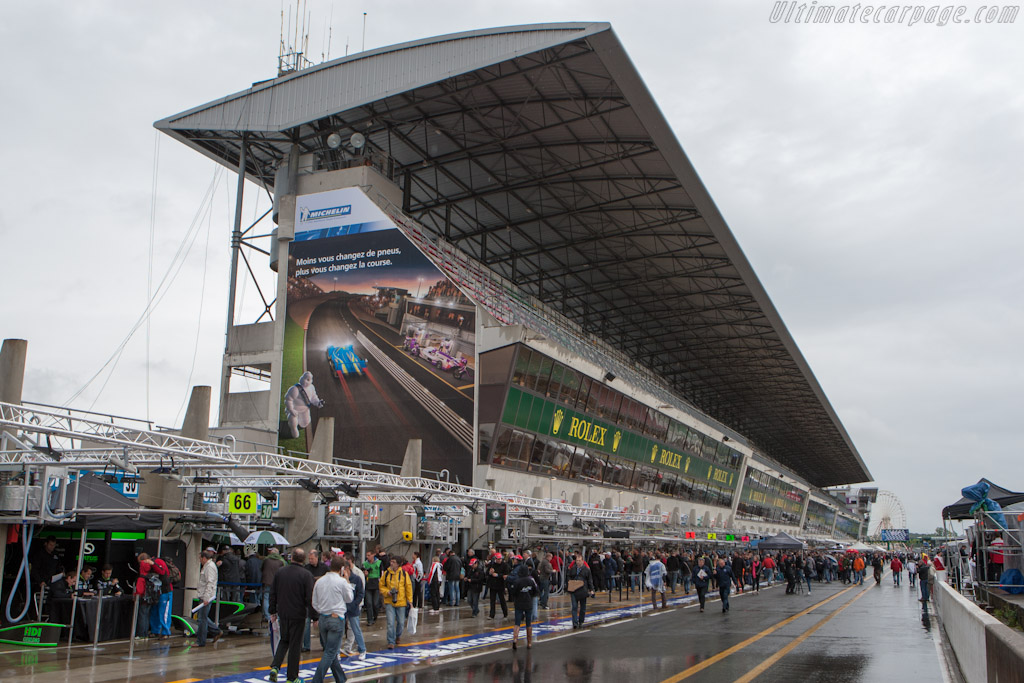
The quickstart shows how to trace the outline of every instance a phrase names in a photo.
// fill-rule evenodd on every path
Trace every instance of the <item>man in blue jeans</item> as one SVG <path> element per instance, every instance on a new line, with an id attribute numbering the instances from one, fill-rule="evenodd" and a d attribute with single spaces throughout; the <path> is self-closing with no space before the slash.
<path id="1" fill-rule="evenodd" d="M 350 558 L 344 558 L 348 579 L 353 588 L 354 595 L 347 608 L 345 616 L 348 633 L 343 642 L 342 651 L 348 656 L 358 655 L 359 659 L 365 659 L 366 653 L 366 648 L 359 618 L 365 593 L 365 580 L 362 573 Z"/>
<path id="2" fill-rule="evenodd" d="M 354 600 L 354 591 L 349 581 L 350 571 L 343 558 L 337 555 L 332 558 L 329 570 L 314 585 L 312 596 L 312 605 L 319 618 L 320 635 L 323 648 L 322 657 L 312 678 L 312 683 L 323 683 L 326 672 L 330 670 L 336 683 L 346 682 L 346 676 L 339 662 L 338 657 L 345 628 L 345 617 L 348 610 L 348 604 Z"/>
<path id="3" fill-rule="evenodd" d="M 197 624 L 196 643 L 197 647 L 205 647 L 208 633 L 213 632 L 212 642 L 214 643 L 221 637 L 222 633 L 209 617 L 210 606 L 216 594 L 218 579 L 218 572 L 216 563 L 212 561 L 215 554 L 211 551 L 205 550 L 200 554 L 201 571 L 197 590 L 199 598 L 202 602 L 202 607 L 196 615 Z"/>

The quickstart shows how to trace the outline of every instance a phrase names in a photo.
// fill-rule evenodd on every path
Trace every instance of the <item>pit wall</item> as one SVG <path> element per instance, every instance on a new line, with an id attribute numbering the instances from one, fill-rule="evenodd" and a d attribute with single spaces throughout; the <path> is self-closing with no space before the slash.
<path id="1" fill-rule="evenodd" d="M 943 582 L 936 582 L 934 586 L 936 603 L 946 635 L 957 658 L 961 671 L 967 683 L 1005 683 L 1024 680 L 1024 635 L 1008 627 Z"/>

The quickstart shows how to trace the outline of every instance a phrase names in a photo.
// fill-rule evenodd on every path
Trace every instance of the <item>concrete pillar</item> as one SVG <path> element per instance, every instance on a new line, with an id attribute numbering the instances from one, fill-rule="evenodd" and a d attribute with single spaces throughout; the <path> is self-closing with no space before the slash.
<path id="1" fill-rule="evenodd" d="M 188 406 L 181 429 L 181 437 L 205 441 L 209 439 L 209 429 L 212 388 L 208 386 L 195 386 L 192 390 Z"/>
<path id="2" fill-rule="evenodd" d="M 401 477 L 421 477 L 422 470 L 421 466 L 422 458 L 422 439 L 410 439 L 408 443 L 400 473 Z"/>
<path id="3" fill-rule="evenodd" d="M 21 404 L 27 353 L 27 340 L 17 339 L 5 339 L 0 350 L 0 402 L 15 404 Z"/>
<path id="4" fill-rule="evenodd" d="M 290 542 L 298 544 L 315 535 L 317 528 L 317 516 L 319 512 L 320 495 L 298 490 L 293 492 L 294 504 L 294 514 L 288 533 L 288 538 Z M 333 462 L 333 452 L 335 428 L 335 419 L 330 417 L 320 417 L 317 422 L 312 445 L 309 451 L 309 459 L 314 461 L 328 463 Z"/>
<path id="5" fill-rule="evenodd" d="M 210 386 L 194 386 L 190 398 L 180 431 L 181 437 L 208 441 L 212 390 Z M 186 585 L 193 586 L 197 584 L 201 567 L 199 559 L 202 549 L 202 534 L 193 533 L 187 543 L 184 573 Z M 148 479 L 160 481 L 163 488 L 161 497 L 163 507 L 167 509 L 182 508 L 182 489 L 178 488 L 177 483 L 152 474 Z M 184 603 L 185 609 L 191 609 L 192 601 L 197 594 L 195 590 L 185 589 Z M 169 533 L 172 523 L 165 522 L 165 533 Z"/>

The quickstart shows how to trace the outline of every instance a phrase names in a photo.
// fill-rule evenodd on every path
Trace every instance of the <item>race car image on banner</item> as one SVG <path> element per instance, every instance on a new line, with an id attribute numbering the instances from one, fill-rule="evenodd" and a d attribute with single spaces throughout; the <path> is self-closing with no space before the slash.
<path id="1" fill-rule="evenodd" d="M 401 465 L 409 438 L 423 439 L 422 465 L 425 470 L 450 470 L 453 481 L 470 482 L 473 422 L 476 308 L 451 281 L 411 243 L 379 207 L 357 187 L 299 196 L 296 203 L 296 235 L 289 252 L 287 308 L 283 370 L 280 446 L 290 450 L 309 451 L 318 419 L 327 416 L 335 418 L 334 458 Z"/>

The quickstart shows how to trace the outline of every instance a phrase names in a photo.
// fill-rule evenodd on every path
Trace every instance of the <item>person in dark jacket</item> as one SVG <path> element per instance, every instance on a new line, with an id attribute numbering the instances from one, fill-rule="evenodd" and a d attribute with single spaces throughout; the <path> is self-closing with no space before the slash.
<path id="1" fill-rule="evenodd" d="M 573 561 L 566 571 L 566 578 L 567 582 L 579 581 L 583 583 L 570 592 L 572 621 L 574 629 L 582 628 L 585 620 L 587 599 L 594 593 L 594 585 L 590 568 L 584 560 L 581 552 L 573 555 Z"/>
<path id="2" fill-rule="evenodd" d="M 735 552 L 731 562 L 731 571 L 736 588 L 737 593 L 742 593 L 744 589 L 744 575 L 746 571 L 746 561 L 740 552 Z"/>
<path id="3" fill-rule="evenodd" d="M 495 601 L 500 599 L 503 617 L 508 618 L 508 609 L 505 598 L 505 585 L 506 577 L 510 570 L 499 553 L 495 553 L 486 566 L 486 580 L 488 588 L 490 592 L 490 611 L 489 618 L 495 618 Z"/>
<path id="4" fill-rule="evenodd" d="M 239 557 L 229 545 L 222 549 L 220 557 L 216 562 L 221 585 L 221 599 L 237 602 L 241 601 L 241 587 L 237 585 L 223 586 L 224 583 L 231 584 L 241 583 L 242 575 L 242 564 Z"/>
<path id="5" fill-rule="evenodd" d="M 307 562 L 305 567 L 312 575 L 315 581 L 325 575 L 329 569 L 329 564 L 325 562 L 321 561 L 320 553 L 315 549 L 311 549 L 307 555 Z M 319 616 L 314 609 L 311 618 L 306 620 L 303 637 L 302 652 L 307 652 L 311 651 L 311 627 L 313 622 L 319 620 Z"/>
<path id="6" fill-rule="evenodd" d="M 244 568 L 245 572 L 245 582 L 251 584 L 261 584 L 252 588 L 254 600 L 257 604 L 262 603 L 262 560 L 254 549 L 248 557 L 245 562 Z"/>
<path id="7" fill-rule="evenodd" d="M 470 557 L 468 565 L 466 569 L 466 577 L 468 589 L 468 597 L 472 612 L 472 616 L 477 616 L 479 613 L 479 599 L 486 579 L 486 575 L 483 567 L 476 557 Z"/>
<path id="8" fill-rule="evenodd" d="M 591 573 L 593 586 L 595 591 L 600 591 L 605 589 L 605 578 L 603 560 L 602 556 L 596 552 L 591 555 L 588 563 Z"/>
<path id="9" fill-rule="evenodd" d="M 356 566 L 352 559 L 346 557 L 345 564 L 349 570 L 350 576 L 349 580 L 353 587 L 354 594 L 353 599 L 348 605 L 346 611 L 346 621 L 347 635 L 342 652 L 348 656 L 358 655 L 361 659 L 365 658 L 366 648 L 359 618 L 362 607 L 362 602 L 365 596 L 365 580 L 363 574 Z"/>
<path id="10" fill-rule="evenodd" d="M 680 581 L 680 558 L 678 550 L 673 550 L 666 560 L 666 564 L 668 583 L 671 593 L 675 593 L 676 584 Z"/>
<path id="11" fill-rule="evenodd" d="M 532 617 L 534 609 L 533 603 L 534 599 L 539 593 L 539 587 L 533 575 L 536 571 L 524 563 L 519 565 L 520 569 L 515 574 L 515 578 L 509 587 L 512 593 L 515 612 L 515 620 L 513 634 L 512 648 L 517 650 L 518 637 L 521 623 L 525 620 L 527 648 L 532 648 Z"/>
<path id="12" fill-rule="evenodd" d="M 261 581 L 263 588 L 263 607 L 264 619 L 270 622 L 269 601 L 270 590 L 275 574 L 285 565 L 276 547 L 269 547 L 267 557 L 263 559 L 261 566 Z"/>
<path id="13" fill-rule="evenodd" d="M 443 568 L 447 578 L 447 583 L 445 597 L 445 602 L 451 606 L 458 606 L 460 599 L 460 587 L 461 583 L 463 566 L 461 558 L 453 551 L 450 551 L 448 558 L 443 563 Z"/>
<path id="14" fill-rule="evenodd" d="M 697 563 L 692 570 L 691 578 L 696 590 L 700 606 L 700 612 L 704 613 L 706 600 L 706 596 L 712 572 L 711 568 L 706 565 L 705 557 L 701 556 L 697 559 Z"/>
<path id="15" fill-rule="evenodd" d="M 724 613 L 729 611 L 729 597 L 734 579 L 735 579 L 731 566 L 723 559 L 719 559 L 717 567 L 715 571 L 723 612 Z"/>
<path id="16" fill-rule="evenodd" d="M 292 552 L 291 564 L 281 569 L 275 574 L 270 593 L 270 616 L 280 623 L 281 640 L 276 651 L 270 670 L 270 681 L 277 681 L 279 669 L 286 655 L 288 659 L 287 677 L 289 681 L 299 680 L 300 652 L 305 624 L 312 611 L 312 596 L 314 581 L 312 574 L 304 568 L 305 560 L 305 552 L 301 549 L 297 549 Z"/>
<path id="17" fill-rule="evenodd" d="M 688 595 L 692 578 L 692 570 L 686 556 L 681 554 L 679 557 L 679 574 L 683 585 L 684 595 Z"/>
<path id="18" fill-rule="evenodd" d="M 606 552 L 602 563 L 605 579 L 605 585 L 609 592 L 615 589 L 617 585 L 616 580 L 617 580 L 618 566 L 610 552 Z"/>

